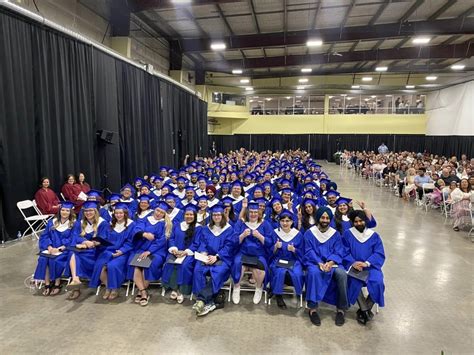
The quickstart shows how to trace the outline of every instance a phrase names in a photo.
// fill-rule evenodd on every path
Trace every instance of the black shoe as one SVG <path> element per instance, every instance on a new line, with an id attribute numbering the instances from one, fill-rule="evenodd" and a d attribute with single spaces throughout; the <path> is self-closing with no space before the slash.
<path id="1" fill-rule="evenodd" d="M 286 303 L 284 301 L 282 295 L 276 295 L 276 299 L 278 307 L 282 309 L 287 309 Z"/>
<path id="2" fill-rule="evenodd" d="M 367 312 L 365 312 L 359 309 L 357 312 L 357 320 L 360 324 L 365 325 L 366 325 L 369 319 L 368 320 L 368 316 Z"/>
<path id="3" fill-rule="evenodd" d="M 342 326 L 345 322 L 345 317 L 344 312 L 338 311 L 337 310 L 335 321 L 336 326 Z"/>
<path id="4" fill-rule="evenodd" d="M 315 310 L 312 312 L 311 313 L 312 310 L 309 311 L 309 316 L 311 321 L 314 325 L 319 326 L 321 325 L 321 320 L 317 311 Z"/>
<path id="5" fill-rule="evenodd" d="M 373 319 L 374 315 L 374 314 L 370 309 L 368 312 L 367 310 L 368 319 L 371 320 Z"/>

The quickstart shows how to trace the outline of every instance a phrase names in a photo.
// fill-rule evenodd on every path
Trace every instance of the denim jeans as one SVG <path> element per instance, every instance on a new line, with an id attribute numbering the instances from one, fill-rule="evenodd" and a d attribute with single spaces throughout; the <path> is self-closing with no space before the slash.
<path id="1" fill-rule="evenodd" d="M 345 271 L 341 268 L 336 268 L 334 272 L 332 277 L 333 277 L 336 283 L 337 287 L 337 306 L 336 304 L 338 310 L 345 310 L 349 308 L 348 302 L 347 291 L 347 275 Z M 310 308 L 315 308 L 318 306 L 317 302 L 308 301 L 307 305 Z"/>

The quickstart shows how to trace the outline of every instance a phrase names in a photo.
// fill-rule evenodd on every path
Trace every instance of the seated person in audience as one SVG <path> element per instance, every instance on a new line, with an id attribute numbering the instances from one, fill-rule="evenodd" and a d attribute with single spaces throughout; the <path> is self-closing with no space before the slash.
<path id="1" fill-rule="evenodd" d="M 418 175 L 415 177 L 414 181 L 418 195 L 418 198 L 421 200 L 423 196 L 423 184 L 433 183 L 433 180 L 427 175 L 426 174 L 426 170 L 424 167 L 420 167 Z M 432 189 L 425 189 L 425 191 L 430 191 L 431 193 Z"/>
<path id="2" fill-rule="evenodd" d="M 272 294 L 276 295 L 277 304 L 281 309 L 286 309 L 286 305 L 283 299 L 284 285 L 293 286 L 296 295 L 302 295 L 304 280 L 304 275 L 302 263 L 305 251 L 303 234 L 296 229 L 292 227 L 293 221 L 293 215 L 290 211 L 286 210 L 282 212 L 280 219 L 280 227 L 273 231 L 272 241 L 274 242 L 270 265 L 271 275 L 271 288 Z"/>
<path id="3" fill-rule="evenodd" d="M 167 212 L 168 215 L 173 224 L 178 224 L 182 222 L 183 220 L 183 211 L 179 208 L 178 203 L 178 199 L 174 194 L 170 193 L 166 194 L 168 195 L 163 196 L 163 201 L 164 201 L 168 204 L 170 208 Z"/>
<path id="4" fill-rule="evenodd" d="M 134 198 L 135 191 L 133 187 L 129 184 L 127 183 L 121 188 L 120 192 L 122 196 L 121 201 L 128 204 L 128 209 L 129 213 L 133 216 L 138 207 L 138 203 L 137 202 Z"/>
<path id="5" fill-rule="evenodd" d="M 405 179 L 405 185 L 403 191 L 403 197 L 405 201 L 407 201 L 409 197 L 411 192 L 416 190 L 415 180 L 416 174 L 416 170 L 413 168 L 409 168 L 407 171 L 407 175 Z"/>
<path id="6" fill-rule="evenodd" d="M 77 177 L 77 184 L 80 188 L 80 190 L 86 194 L 88 194 L 91 189 L 90 185 L 85 181 L 85 174 L 82 172 L 80 172 Z"/>
<path id="7" fill-rule="evenodd" d="M 164 266 L 162 280 L 165 288 L 172 290 L 170 297 L 171 300 L 175 300 L 181 304 L 184 300 L 184 296 L 191 294 L 192 288 L 193 272 L 195 265 L 194 253 L 198 248 L 200 244 L 200 235 L 202 227 L 197 222 L 197 209 L 195 205 L 190 204 L 184 208 L 184 221 L 179 224 L 175 224 L 169 242 L 168 255 L 168 259 Z M 174 259 L 185 257 L 181 264 L 174 263 Z"/>
<path id="8" fill-rule="evenodd" d="M 61 289 L 60 283 L 62 275 L 67 264 L 68 256 L 67 246 L 69 246 L 71 238 L 71 231 L 75 222 L 75 216 L 73 210 L 74 205 L 70 202 L 63 202 L 58 212 L 54 218 L 50 219 L 39 239 L 39 253 L 38 263 L 34 275 L 34 280 L 44 280 L 44 284 L 43 296 L 54 296 L 60 293 Z M 59 254 L 53 258 L 47 256 Z"/>
<path id="9" fill-rule="evenodd" d="M 181 200 L 181 204 L 184 206 L 186 206 L 189 204 L 197 205 L 197 201 L 195 199 L 195 191 L 193 186 L 188 185 L 185 189 L 185 198 Z"/>
<path id="10" fill-rule="evenodd" d="M 219 203 L 219 200 L 216 195 L 216 188 L 212 185 L 208 185 L 206 188 L 206 193 L 208 200 L 208 206 L 209 208 Z"/>
<path id="11" fill-rule="evenodd" d="M 133 248 L 128 259 L 127 279 L 133 279 L 138 289 L 138 292 L 134 301 L 142 306 L 148 305 L 150 295 L 147 290 L 150 281 L 156 281 L 161 278 L 163 265 L 167 254 L 166 249 L 168 240 L 171 236 L 173 225 L 166 213 L 169 206 L 164 202 L 158 202 L 155 207 L 152 213 L 139 220 L 134 231 L 133 240 Z M 139 255 L 139 259 L 152 258 L 151 264 L 149 268 L 143 268 L 129 265 L 137 255 Z"/>
<path id="12" fill-rule="evenodd" d="M 242 186 L 242 184 L 238 179 L 231 184 L 231 192 L 230 196 L 233 200 L 232 205 L 233 203 L 234 210 L 235 215 L 239 215 L 242 208 L 242 202 L 245 197 L 244 196 L 244 192 Z"/>
<path id="13" fill-rule="evenodd" d="M 334 217 L 331 221 L 330 226 L 338 231 L 342 236 L 344 232 L 352 227 L 352 225 L 348 216 L 354 209 L 352 206 L 352 200 L 347 198 L 340 197 L 336 202 L 337 206 Z M 375 220 L 370 210 L 366 206 L 365 201 L 355 201 L 359 206 L 365 212 L 367 219 L 367 224 L 368 228 L 373 228 L 377 225 Z"/>
<path id="14" fill-rule="evenodd" d="M 367 217 L 364 211 L 356 210 L 351 212 L 349 217 L 353 226 L 343 234 L 343 241 L 348 251 L 344 259 L 344 265 L 348 270 L 352 267 L 358 271 L 368 270 L 368 280 L 365 282 L 353 277 L 349 277 L 348 282 L 348 298 L 351 305 L 357 301 L 359 308 L 357 312 L 357 318 L 358 322 L 364 325 L 374 316 L 371 310 L 375 302 L 382 307 L 384 306 L 384 285 L 382 269 L 385 259 L 384 249 L 381 237 L 374 231 L 366 227 L 367 221 Z M 368 293 L 367 298 L 362 291 L 362 287 L 367 287 Z"/>
<path id="15" fill-rule="evenodd" d="M 428 199 L 430 200 L 430 204 L 433 206 L 438 207 L 441 205 L 443 198 L 442 193 L 443 195 L 443 190 L 446 186 L 444 180 L 440 179 L 439 178 L 435 184 L 435 188 L 432 192 L 427 194 Z"/>
<path id="16" fill-rule="evenodd" d="M 35 194 L 34 198 L 39 209 L 43 214 L 57 214 L 61 205 L 57 196 L 52 189 L 49 188 L 50 182 L 49 178 L 43 177 L 40 182 L 40 188 Z"/>
<path id="17" fill-rule="evenodd" d="M 452 181 L 454 181 L 459 184 L 460 180 L 456 175 L 452 175 L 449 168 L 446 167 L 442 169 L 441 178 L 442 179 L 443 179 L 446 185 L 450 185 Z"/>
<path id="18" fill-rule="evenodd" d="M 99 246 L 99 254 L 94 266 L 93 272 L 88 286 L 94 288 L 99 286 L 102 282 L 106 289 L 101 299 L 112 301 L 119 296 L 119 289 L 125 280 L 127 272 L 127 262 L 130 252 L 133 248 L 132 243 L 136 228 L 136 223 L 129 218 L 127 204 L 123 202 L 116 204 L 111 222 L 106 231 L 105 239 L 112 245 L 106 246 Z"/>
<path id="19" fill-rule="evenodd" d="M 208 225 L 209 221 L 208 204 L 208 200 L 206 195 L 202 195 L 198 197 L 197 202 L 198 202 L 197 207 L 198 208 L 197 215 L 197 223 L 202 226 Z"/>
<path id="20" fill-rule="evenodd" d="M 225 216 L 223 207 L 218 204 L 211 209 L 211 219 L 209 225 L 202 228 L 201 232 L 200 243 L 197 251 L 201 254 L 207 255 L 207 261 L 196 261 L 193 278 L 193 293 L 197 295 L 197 301 L 192 308 L 196 311 L 197 316 L 203 316 L 216 309 L 215 299 L 224 283 L 229 279 L 235 245 L 233 236 L 234 234 L 232 226 L 228 224 Z"/>
<path id="21" fill-rule="evenodd" d="M 83 215 L 81 219 L 76 221 L 71 234 L 71 241 L 70 246 L 75 249 L 69 253 L 68 268 L 65 275 L 69 275 L 73 278 L 71 282 L 67 287 L 68 291 L 68 299 L 77 299 L 80 295 L 80 288 L 82 285 L 80 278 L 90 279 L 93 271 L 97 256 L 96 248 L 99 244 L 92 239 L 98 236 L 102 238 L 106 236 L 109 224 L 104 219 L 100 217 L 97 208 L 97 202 L 85 202 L 83 206 Z"/>
<path id="22" fill-rule="evenodd" d="M 316 216 L 317 224 L 304 233 L 304 239 L 305 250 L 304 261 L 307 270 L 306 279 L 306 298 L 309 311 L 309 316 L 312 323 L 317 326 L 321 326 L 321 320 L 318 311 L 318 304 L 323 301 L 337 307 L 335 323 L 339 326 L 343 325 L 345 321 L 344 311 L 348 308 L 347 289 L 347 275 L 342 265 L 342 261 L 346 252 L 342 242 L 340 233 L 330 226 L 330 222 L 333 217 L 331 210 L 326 207 L 320 207 L 317 212 Z"/>
<path id="23" fill-rule="evenodd" d="M 120 202 L 121 196 L 121 195 L 116 193 L 112 193 L 109 197 L 109 203 L 102 207 L 101 207 L 99 211 L 100 217 L 102 217 L 106 222 L 110 223 L 112 219 L 113 211 L 114 207 L 116 203 Z"/>
<path id="24" fill-rule="evenodd" d="M 470 203 L 473 202 L 474 194 L 468 179 L 462 179 L 460 182 L 459 187 L 451 192 L 452 206 L 452 214 L 454 219 L 453 230 L 458 232 L 462 226 L 471 224 L 470 209 Z"/>
<path id="25" fill-rule="evenodd" d="M 245 272 L 250 270 L 256 283 L 253 300 L 254 304 L 258 304 L 261 300 L 263 289 L 268 272 L 268 263 L 267 261 L 274 243 L 272 239 L 273 230 L 267 221 L 262 220 L 259 210 L 258 203 L 249 202 L 243 221 L 239 221 L 234 227 L 236 251 L 232 266 L 232 276 L 234 283 L 232 298 L 234 304 L 240 303 L 240 285 Z"/>
<path id="26" fill-rule="evenodd" d="M 298 225 L 294 227 L 301 231 L 302 234 L 316 224 L 316 220 L 315 216 L 318 208 L 316 200 L 309 198 L 305 198 L 300 208 L 300 212 L 298 212 Z"/>
<path id="27" fill-rule="evenodd" d="M 65 182 L 61 189 L 61 191 L 66 200 L 74 203 L 75 207 L 74 210 L 78 214 L 85 199 L 81 199 L 79 196 L 82 191 L 81 190 L 80 186 L 76 184 L 75 176 L 72 174 L 68 174 Z"/>
<path id="28" fill-rule="evenodd" d="M 457 189 L 457 184 L 454 180 L 450 182 L 449 186 L 444 188 L 443 190 L 443 194 L 446 202 L 450 204 L 452 204 L 453 201 L 451 195 L 453 191 Z"/>
<path id="29" fill-rule="evenodd" d="M 234 209 L 232 202 L 232 198 L 228 197 L 224 197 L 221 201 L 222 205 L 224 209 L 224 214 L 228 223 L 232 226 L 233 226 L 238 222 L 238 218 L 235 214 Z"/>
<path id="30" fill-rule="evenodd" d="M 133 215 L 133 220 L 137 222 L 138 222 L 142 220 L 151 214 L 153 211 L 151 207 L 151 196 L 147 194 L 141 194 L 137 200 L 138 200 L 138 206 L 136 211 Z"/>

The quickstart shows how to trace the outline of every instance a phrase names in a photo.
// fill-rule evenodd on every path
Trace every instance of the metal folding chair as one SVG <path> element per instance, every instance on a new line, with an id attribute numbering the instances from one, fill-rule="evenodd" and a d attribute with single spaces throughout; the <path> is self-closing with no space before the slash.
<path id="1" fill-rule="evenodd" d="M 34 202 L 30 200 L 25 200 L 17 202 L 17 206 L 26 223 L 28 224 L 28 228 L 24 231 L 21 237 L 22 239 L 31 229 L 32 235 L 33 233 L 38 240 L 39 238 L 38 232 L 44 231 L 44 228 L 49 219 L 53 217 L 53 215 L 43 215 L 39 210 Z M 33 215 L 30 211 L 33 209 L 34 213 Z"/>

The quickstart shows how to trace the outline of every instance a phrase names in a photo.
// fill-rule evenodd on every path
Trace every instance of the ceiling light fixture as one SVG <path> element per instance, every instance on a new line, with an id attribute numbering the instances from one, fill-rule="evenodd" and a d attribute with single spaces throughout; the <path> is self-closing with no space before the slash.
<path id="1" fill-rule="evenodd" d="M 415 37 L 412 41 L 413 44 L 426 44 L 430 42 L 431 38 L 429 37 Z"/>
<path id="2" fill-rule="evenodd" d="M 217 43 L 212 43 L 210 46 L 211 49 L 216 51 L 221 50 L 225 50 L 226 48 L 226 44 L 222 42 L 215 42 Z"/>
<path id="3" fill-rule="evenodd" d="M 301 83 L 307 83 L 308 81 L 308 79 L 306 78 L 302 78 L 298 80 L 300 84 Z"/>
<path id="4" fill-rule="evenodd" d="M 313 40 L 308 40 L 306 44 L 308 47 L 321 46 L 323 44 L 322 40 L 318 39 L 311 39 Z"/>
<path id="5" fill-rule="evenodd" d="M 305 88 L 305 86 L 297 86 L 297 90 L 304 90 Z"/>
<path id="6" fill-rule="evenodd" d="M 312 72 L 312 68 L 302 68 L 301 71 L 303 73 L 310 73 Z"/>
<path id="7" fill-rule="evenodd" d="M 287 101 L 288 100 L 292 98 L 289 96 L 286 97 Z"/>
<path id="8" fill-rule="evenodd" d="M 381 67 L 377 67 L 374 69 L 378 72 L 385 72 L 389 69 L 388 68 L 387 66 L 379 66 Z"/>
<path id="9" fill-rule="evenodd" d="M 255 89 L 252 87 L 245 87 L 245 90 L 248 91 L 252 91 Z"/>
<path id="10" fill-rule="evenodd" d="M 240 83 L 248 83 L 251 81 L 248 79 L 242 79 L 241 78 Z"/>
<path id="11" fill-rule="evenodd" d="M 170 1 L 174 4 L 189 4 L 193 1 L 191 0 L 172 0 Z"/>
<path id="12" fill-rule="evenodd" d="M 360 85 L 352 85 L 351 88 L 354 89 L 360 89 Z"/>
<path id="13" fill-rule="evenodd" d="M 362 77 L 362 79 L 361 80 L 365 82 L 368 82 L 373 80 L 373 78 L 371 77 Z"/>
<path id="14" fill-rule="evenodd" d="M 465 66 L 464 64 L 455 64 L 450 67 L 453 70 L 462 70 L 466 67 Z"/>
<path id="15" fill-rule="evenodd" d="M 406 87 L 405 85 L 406 89 L 414 89 L 415 87 L 415 85 L 406 85 Z"/>
<path id="16" fill-rule="evenodd" d="M 243 70 L 241 69 L 233 69 L 232 72 L 232 74 L 242 74 L 243 72 Z"/>
<path id="17" fill-rule="evenodd" d="M 433 81 L 437 80 L 438 77 L 433 75 L 429 75 L 431 76 L 426 76 L 425 80 L 426 79 L 428 81 Z"/>

